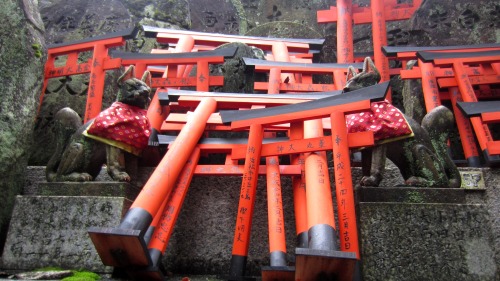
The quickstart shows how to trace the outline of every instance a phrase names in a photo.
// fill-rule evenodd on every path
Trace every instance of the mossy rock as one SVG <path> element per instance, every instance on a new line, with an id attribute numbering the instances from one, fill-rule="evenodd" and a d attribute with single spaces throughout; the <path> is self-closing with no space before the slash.
<path id="1" fill-rule="evenodd" d="M 284 21 L 275 21 L 263 24 L 262 24 L 248 31 L 245 35 L 248 36 L 273 37 L 278 38 L 292 38 L 315 39 L 321 38 L 323 37 L 320 33 L 313 29 L 303 24 L 298 23 L 294 22 Z"/>

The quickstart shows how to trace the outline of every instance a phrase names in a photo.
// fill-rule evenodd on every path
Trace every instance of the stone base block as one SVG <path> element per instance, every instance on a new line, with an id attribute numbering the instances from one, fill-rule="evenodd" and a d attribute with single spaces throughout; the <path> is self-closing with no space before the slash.
<path id="1" fill-rule="evenodd" d="M 360 202 L 359 207 L 359 224 L 361 248 L 361 258 L 363 269 L 363 280 L 456 280 L 498 280 L 499 269 L 495 259 L 495 247 L 490 230 L 488 210 L 485 205 L 471 204 L 453 204 L 381 202 Z"/>
<path id="2" fill-rule="evenodd" d="M 39 192 L 46 195 L 17 196 L 16 201 L 3 255 L 2 268 L 8 270 L 28 270 L 50 266 L 57 266 L 70 269 L 84 268 L 98 273 L 112 273 L 112 267 L 104 266 L 91 240 L 87 231 L 90 227 L 116 227 L 120 222 L 123 215 L 131 205 L 132 201 L 124 197 L 132 197 L 132 191 L 123 183 L 108 183 L 102 188 L 91 187 L 87 189 L 80 183 L 73 187 L 67 183 L 40 185 Z M 71 189 L 79 189 L 80 194 L 87 194 L 87 196 L 60 196 L 64 193 L 73 194 Z"/>

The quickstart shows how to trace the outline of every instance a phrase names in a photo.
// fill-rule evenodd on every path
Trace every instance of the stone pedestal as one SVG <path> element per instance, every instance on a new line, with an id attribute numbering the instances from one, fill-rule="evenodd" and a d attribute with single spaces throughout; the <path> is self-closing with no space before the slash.
<path id="1" fill-rule="evenodd" d="M 54 266 L 70 269 L 84 268 L 95 272 L 106 273 L 112 272 L 112 268 L 103 265 L 87 233 L 87 229 L 92 226 L 107 227 L 114 227 L 118 225 L 123 215 L 129 208 L 139 190 L 128 183 L 102 182 L 90 182 L 88 183 L 41 183 L 35 188 L 31 190 L 29 195 L 17 196 L 5 247 L 2 258 L 3 262 L 2 268 L 8 270 L 30 270 L 43 267 Z"/>
<path id="2" fill-rule="evenodd" d="M 499 268 L 496 262 L 495 251 L 495 242 L 491 232 L 490 215 L 486 204 L 468 203 L 467 194 L 464 189 L 403 188 L 358 188 L 357 193 L 360 200 L 358 207 L 358 225 L 360 233 L 362 273 L 364 281 L 378 280 L 498 280 Z"/>

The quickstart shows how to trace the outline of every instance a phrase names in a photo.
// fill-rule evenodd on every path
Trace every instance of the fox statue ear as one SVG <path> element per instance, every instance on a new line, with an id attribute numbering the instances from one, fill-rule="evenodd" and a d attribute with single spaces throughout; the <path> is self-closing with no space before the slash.
<path id="1" fill-rule="evenodd" d="M 375 65 L 373 61 L 370 57 L 366 57 L 364 61 L 363 68 L 363 72 L 367 73 L 371 72 L 375 72 L 375 73 L 379 74 L 379 72 Z"/>
<path id="2" fill-rule="evenodd" d="M 151 88 L 152 81 L 152 77 L 150 71 L 145 71 L 141 79 L 144 83 L 146 83 L 147 86 Z"/>
<path id="3" fill-rule="evenodd" d="M 135 77 L 135 67 L 134 65 L 130 65 L 127 70 L 119 77 L 117 81 L 119 85 L 122 85 L 125 80 L 131 79 Z"/>
<path id="4" fill-rule="evenodd" d="M 349 66 L 347 72 L 346 81 L 348 81 L 357 75 L 357 73 L 354 67 L 353 66 Z"/>

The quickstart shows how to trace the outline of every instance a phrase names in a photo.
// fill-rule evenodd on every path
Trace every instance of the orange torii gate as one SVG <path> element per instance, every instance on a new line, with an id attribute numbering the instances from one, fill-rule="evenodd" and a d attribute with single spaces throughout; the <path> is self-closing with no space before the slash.
<path id="1" fill-rule="evenodd" d="M 101 110 L 105 76 L 105 70 L 116 69 L 121 66 L 119 59 L 111 59 L 108 54 L 109 49 L 114 47 L 123 46 L 126 40 L 134 38 L 138 32 L 138 27 L 85 39 L 66 43 L 62 43 L 48 46 L 48 54 L 47 61 L 45 65 L 43 87 L 40 99 L 39 111 L 43 101 L 44 95 L 49 79 L 58 77 L 88 73 L 90 75 L 84 121 L 84 123 L 98 115 Z M 81 54 L 91 51 L 93 57 L 86 62 L 78 63 L 78 59 Z M 56 58 L 67 56 L 66 65 L 60 66 L 55 65 Z"/>
<path id="2" fill-rule="evenodd" d="M 104 264 L 127 269 L 130 276 L 140 279 L 162 280 L 161 272 L 157 269 L 158 259 L 164 251 L 183 200 L 190 178 L 198 172 L 203 173 L 196 164 L 200 151 L 204 149 L 230 149 L 233 158 L 242 157 L 246 159 L 244 167 L 233 173 L 244 175 L 240 193 L 245 199 L 247 211 L 242 216 L 244 227 L 236 229 L 236 252 L 244 260 L 249 246 L 249 237 L 253 204 L 246 199 L 254 200 L 255 180 L 259 174 L 267 174 L 265 167 L 260 167 L 258 159 L 262 156 L 273 156 L 327 150 L 333 150 L 336 155 L 346 155 L 334 159 L 336 167 L 337 194 L 341 224 L 341 251 L 330 251 L 314 249 L 296 250 L 298 265 L 295 277 L 301 279 L 318 274 L 317 270 L 331 273 L 332 267 L 343 280 L 350 280 L 359 250 L 350 171 L 348 147 L 365 147 L 373 144 L 373 135 L 369 133 L 360 133 L 350 137 L 346 132 L 344 113 L 362 110 L 368 107 L 371 101 L 383 99 L 387 90 L 388 82 L 345 95 L 333 95 L 319 100 L 292 105 L 286 113 L 286 106 L 280 106 L 279 114 L 273 114 L 272 118 L 259 118 L 250 134 L 250 141 L 246 144 L 225 144 L 205 142 L 201 137 L 211 116 L 219 103 L 223 103 L 229 94 L 198 95 L 198 104 L 192 117 L 187 119 L 179 134 L 169 146 L 168 151 L 123 219 L 119 226 L 114 228 L 89 228 L 89 234 Z M 328 116 L 339 122 L 331 123 L 335 137 L 330 136 L 311 139 L 296 139 L 267 142 L 263 140 L 263 127 L 273 126 L 265 122 L 284 123 L 310 119 L 317 119 Z M 230 127 L 241 129 L 249 124 L 248 117 L 256 110 L 244 110 L 235 114 L 243 119 L 232 121 Z M 280 172 L 284 175 L 297 175 L 301 173 L 297 165 L 290 165 L 290 172 L 284 172 L 279 165 Z M 234 119 L 234 115 L 227 111 L 221 119 Z M 278 148 L 283 146 L 295 148 L 288 151 Z M 318 264 L 313 269 L 310 265 L 311 262 Z M 279 107 L 272 107 L 264 110 L 275 110 Z M 177 102 L 182 104 L 181 93 Z M 313 98 L 325 96 L 320 94 Z M 264 95 L 270 98 L 274 95 Z M 339 112 L 331 114 L 332 110 Z M 289 97 L 283 100 L 294 99 Z M 168 90 L 174 92 L 181 90 Z M 228 101 L 234 103 L 235 99 Z"/>
<path id="3" fill-rule="evenodd" d="M 298 177 L 293 177 L 294 202 L 298 248 L 305 248 L 329 250 L 336 249 L 336 233 L 333 208 L 331 200 L 327 200 L 331 191 L 330 182 L 327 174 L 322 173 L 321 170 L 328 166 L 324 154 L 316 152 L 306 156 L 298 154 L 291 154 L 291 162 L 301 162 L 304 167 L 304 174 L 301 181 Z M 248 71 L 267 73 L 269 77 L 268 82 L 254 82 L 255 91 L 267 89 L 269 93 L 290 92 L 292 96 L 305 91 L 324 91 L 344 88 L 343 82 L 349 66 L 362 68 L 362 64 L 309 63 L 301 63 L 285 61 L 272 61 L 244 58 L 244 62 Z M 289 135 L 291 139 L 304 139 L 321 138 L 323 134 L 323 129 L 330 128 L 331 124 L 328 120 L 309 120 L 305 122 L 295 122 L 290 125 Z M 262 273 L 263 280 L 271 280 L 278 277 L 282 280 L 286 275 L 286 271 L 278 265 L 271 263 L 271 267 L 264 267 Z M 314 84 L 312 80 L 312 74 L 326 74 L 332 76 L 333 84 Z M 314 176 L 306 176 L 324 174 L 322 183 L 314 182 Z M 282 73 L 287 73 L 284 80 Z M 286 50 L 280 50 L 286 55 Z M 313 236 L 309 239 L 309 235 Z"/>
<path id="4" fill-rule="evenodd" d="M 226 43 L 239 42 L 262 49 L 264 51 L 272 51 L 273 45 L 278 42 L 281 42 L 285 44 L 290 52 L 301 54 L 311 54 L 319 52 L 325 39 L 307 39 L 285 38 L 275 38 L 251 36 L 230 35 L 226 34 L 212 33 L 198 32 L 194 31 L 178 30 L 148 26 L 144 25 L 143 27 L 146 36 L 156 38 L 158 43 L 177 44 L 179 40 L 183 36 L 189 35 L 194 39 L 196 47 L 200 50 L 209 50 Z"/>
<path id="5" fill-rule="evenodd" d="M 477 102 L 478 100 L 473 87 L 473 81 L 478 84 L 500 84 L 500 50 L 492 50 L 488 51 L 466 52 L 444 52 L 440 53 L 430 52 L 418 52 L 417 57 L 424 62 L 430 62 L 435 66 L 451 66 L 454 76 L 451 80 L 447 77 L 441 84 L 438 79 L 439 86 L 445 88 L 447 87 L 453 89 L 452 98 L 452 103 L 457 103 L 458 101 L 471 102 Z M 487 165 L 493 165 L 500 162 L 500 156 L 491 152 L 490 145 L 493 141 L 492 135 L 488 126 L 482 123 L 479 117 L 471 117 L 470 120 Z M 470 64 L 475 65 L 479 64 L 488 65 L 484 68 L 490 68 L 494 74 L 484 75 L 479 78 L 469 77 L 465 66 Z M 494 147 L 493 151 L 498 151 Z"/>
<path id="6" fill-rule="evenodd" d="M 332 77 L 333 84 L 316 84 L 311 81 L 288 81 L 284 82 L 280 81 L 254 82 L 254 90 L 258 91 L 263 90 L 268 90 L 271 85 L 276 86 L 276 92 L 324 92 L 342 89 L 344 85 L 340 83 L 346 78 L 348 66 L 352 66 L 358 69 L 362 69 L 362 63 L 336 64 L 338 63 L 305 63 L 285 62 L 271 61 L 247 58 L 242 58 L 249 71 L 271 73 L 271 70 L 278 68 L 283 72 L 290 73 L 299 73 L 303 77 L 306 75 L 312 76 L 314 74 L 331 75 Z"/>
<path id="7" fill-rule="evenodd" d="M 135 65 L 137 73 L 142 73 L 150 67 L 164 67 L 162 77 L 153 77 L 151 88 L 185 87 L 189 86 L 201 91 L 207 91 L 210 86 L 219 86 L 224 84 L 224 77 L 211 75 L 209 71 L 209 64 L 223 64 L 226 58 L 235 56 L 236 48 L 222 48 L 222 49 L 203 52 L 178 52 L 159 54 L 147 54 L 123 52 L 116 51 L 111 53 L 111 57 L 119 59 L 122 66 Z M 168 115 L 169 111 L 160 104 L 158 98 L 158 94 L 155 94 L 148 109 L 148 118 L 152 127 L 152 134 L 150 138 L 150 144 L 156 144 L 156 139 L 162 123 Z M 178 76 L 178 70 L 183 70 L 188 66 L 192 66 L 197 65 L 195 76 L 191 77 Z"/>
<path id="8" fill-rule="evenodd" d="M 337 23 L 337 63 L 354 63 L 353 28 L 352 24 L 372 24 L 372 32 L 374 56 L 374 61 L 382 77 L 381 81 L 388 81 L 390 78 L 388 59 L 382 54 L 382 46 L 387 46 L 387 40 L 386 21 L 396 21 L 409 19 L 420 6 L 422 0 L 413 0 L 411 4 L 407 3 L 400 3 L 396 0 L 371 0 L 371 7 L 363 7 L 352 4 L 352 0 L 337 0 L 337 6 L 331 6 L 329 10 L 323 10 L 317 12 L 318 23 Z"/>
<path id="9" fill-rule="evenodd" d="M 454 82 L 455 78 L 455 74 L 452 67 L 435 66 L 432 62 L 423 60 L 417 56 L 418 52 L 446 53 L 453 52 L 459 52 L 463 54 L 492 50 L 500 50 L 500 44 L 496 43 L 486 44 L 455 46 L 413 47 L 405 47 L 383 46 L 383 53 L 391 60 L 400 61 L 404 67 L 409 60 L 417 60 L 418 64 L 414 66 L 411 70 L 401 69 L 396 69 L 403 79 L 421 79 L 426 111 L 429 112 L 436 107 L 442 104 L 442 100 L 450 100 L 454 111 L 456 123 L 458 128 L 465 157 L 469 166 L 473 167 L 477 167 L 481 166 L 478 151 L 476 146 L 472 129 L 469 122 L 458 109 L 456 105 L 457 101 L 462 100 L 458 92 L 458 88 L 454 86 L 450 87 L 446 90 L 442 81 Z M 477 78 L 488 74 L 491 75 L 494 71 L 491 67 L 487 67 L 471 65 L 465 65 L 465 70 L 468 76 Z M 471 83 L 479 85 L 475 92 L 478 99 L 485 98 L 493 98 L 495 95 L 495 89 L 484 84 L 480 84 L 479 80 L 485 80 L 480 77 L 478 81 L 472 80 Z M 441 81 L 438 85 L 438 79 Z"/>
<path id="10" fill-rule="evenodd" d="M 250 128 L 250 140 L 245 156 L 245 163 L 254 163 L 257 157 L 278 155 L 284 151 L 283 147 L 293 147 L 288 153 L 301 153 L 289 143 L 271 144 L 267 151 L 262 144 L 262 134 L 259 134 L 265 126 L 309 120 L 314 120 L 329 116 L 331 120 L 332 142 L 334 157 L 334 169 L 338 207 L 340 234 L 340 251 L 318 245 L 312 247 L 296 249 L 296 263 L 295 280 L 314 280 L 321 272 L 328 275 L 335 274 L 341 280 L 352 280 L 356 260 L 360 258 L 359 251 L 352 184 L 352 179 L 350 171 L 349 147 L 344 114 L 361 111 L 368 107 L 372 99 L 384 99 L 388 88 L 388 82 L 353 92 L 348 95 L 339 95 L 310 102 L 286 106 L 261 109 L 224 111 L 220 112 L 223 122 L 231 124 L 231 128 L 235 130 Z M 251 218 L 246 212 L 242 218 L 242 228 L 237 228 L 235 244 L 236 249 L 233 253 L 233 260 L 245 259 L 248 251 L 248 241 L 250 232 Z M 243 197 L 239 200 L 248 200 L 251 207 L 255 196 L 255 183 L 242 182 L 241 190 Z M 309 174 L 310 178 L 321 183 L 326 181 L 325 175 L 328 171 L 319 169 L 316 174 Z M 325 233 L 321 232 L 320 239 L 314 243 L 332 245 Z M 327 225 L 323 222 L 324 218 L 317 218 L 311 223 L 318 222 L 313 227 L 319 226 L 322 230 Z M 311 160 L 321 162 L 320 155 L 316 154 L 310 154 Z M 308 146 L 314 146 L 312 139 L 304 139 Z M 249 174 L 255 174 L 249 165 Z M 320 147 L 323 143 L 319 141 L 316 147 Z M 235 271 L 244 272 L 243 268 Z M 238 265 L 245 265 L 241 261 Z"/>
<path id="11" fill-rule="evenodd" d="M 489 124 L 496 123 L 500 123 L 500 101 L 483 101 L 481 102 L 458 102 L 457 105 L 464 114 L 470 118 L 478 118 L 483 126 Z M 500 140 L 491 139 L 481 145 L 486 147 L 489 154 L 496 155 L 500 155 Z M 483 137 L 482 141 L 486 141 Z"/>

